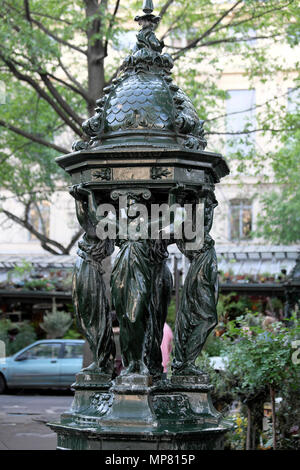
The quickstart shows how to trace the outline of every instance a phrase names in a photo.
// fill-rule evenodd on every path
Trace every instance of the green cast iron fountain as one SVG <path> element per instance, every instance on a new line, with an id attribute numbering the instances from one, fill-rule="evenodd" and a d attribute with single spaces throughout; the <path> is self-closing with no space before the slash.
<path id="1" fill-rule="evenodd" d="M 75 396 L 71 409 L 63 414 L 60 422 L 48 424 L 58 435 L 58 449 L 132 449 L 165 450 L 221 449 L 228 427 L 212 404 L 210 396 L 211 387 L 207 374 L 194 365 L 209 334 L 217 324 L 217 264 L 214 243 L 209 233 L 212 227 L 214 206 L 218 205 L 214 195 L 214 184 L 230 172 L 222 155 L 205 151 L 206 143 L 203 124 L 189 98 L 173 81 L 171 76 L 172 58 L 163 51 L 164 43 L 155 37 L 154 28 L 160 20 L 153 13 L 152 1 L 144 0 L 143 15 L 134 18 L 141 27 L 132 53 L 124 59 L 119 76 L 104 91 L 104 96 L 98 100 L 95 115 L 82 124 L 88 140 L 75 142 L 71 153 L 58 158 L 56 162 L 72 176 L 70 192 L 75 200 L 77 217 L 85 233 L 79 244 L 78 257 L 74 272 L 73 297 L 78 326 L 87 339 L 94 357 L 93 363 L 78 373 L 74 386 Z M 189 259 L 190 267 L 186 277 L 176 321 L 174 354 L 171 377 L 164 380 L 160 347 L 172 288 L 172 276 L 167 266 L 168 246 L 174 242 Z M 153 216 L 152 207 L 163 204 L 184 207 L 186 203 L 193 207 L 189 222 L 194 227 L 198 208 L 201 213 L 201 237 L 191 247 L 186 237 L 175 237 L 176 216 L 171 216 L 167 224 L 169 237 L 160 228 L 156 237 L 148 236 L 155 223 L 160 227 L 161 217 Z M 111 274 L 111 302 L 119 320 L 121 352 L 124 369 L 119 377 L 112 378 L 115 351 L 109 306 L 103 279 L 102 261 L 113 253 L 115 246 L 119 248 Z M 99 237 L 99 223 L 104 220 L 117 236 Z M 120 200 L 125 202 L 127 233 L 121 230 L 123 221 Z M 134 207 L 144 208 L 150 217 L 142 219 Z M 110 219 L 101 207 L 112 208 L 116 215 Z M 144 232 L 136 228 L 143 220 Z M 127 236 L 133 227 L 135 236 Z"/>

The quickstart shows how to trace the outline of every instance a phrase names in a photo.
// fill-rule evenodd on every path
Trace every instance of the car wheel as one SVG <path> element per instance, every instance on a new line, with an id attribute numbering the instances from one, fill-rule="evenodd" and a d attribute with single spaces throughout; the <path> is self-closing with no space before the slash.
<path id="1" fill-rule="evenodd" d="M 6 389 L 6 383 L 4 378 L 3 375 L 0 374 L 0 394 L 4 393 L 4 392 Z"/>

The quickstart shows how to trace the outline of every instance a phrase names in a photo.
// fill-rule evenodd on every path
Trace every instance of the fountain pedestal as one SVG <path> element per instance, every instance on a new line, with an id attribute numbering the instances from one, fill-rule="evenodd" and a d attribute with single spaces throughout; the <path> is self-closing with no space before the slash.
<path id="1" fill-rule="evenodd" d="M 65 450 L 148 450 L 152 451 L 165 450 L 210 450 L 223 448 L 224 436 L 228 429 L 228 425 L 214 408 L 211 401 L 210 394 L 211 386 L 207 383 L 203 383 L 203 377 L 185 377 L 177 376 L 175 380 L 164 380 L 152 386 L 151 378 L 135 374 L 127 377 L 118 377 L 111 386 L 100 378 L 82 374 L 77 375 L 75 398 L 71 410 L 62 415 L 60 423 L 52 423 L 51 428 L 58 434 L 58 449 Z"/>

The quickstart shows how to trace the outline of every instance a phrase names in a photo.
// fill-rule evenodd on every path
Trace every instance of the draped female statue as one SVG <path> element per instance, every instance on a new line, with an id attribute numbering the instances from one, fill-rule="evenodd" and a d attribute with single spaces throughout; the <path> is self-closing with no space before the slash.
<path id="1" fill-rule="evenodd" d="M 195 366 L 195 362 L 201 351 L 205 343 L 208 336 L 217 324 L 217 309 L 216 309 L 218 293 L 217 259 L 213 240 L 209 234 L 213 221 L 213 214 L 214 208 L 217 204 L 213 191 L 209 191 L 206 196 L 205 200 L 204 217 L 204 242 L 202 248 L 191 251 L 187 250 L 184 240 L 178 240 L 177 244 L 179 248 L 189 259 L 191 264 L 185 280 L 179 310 L 177 314 L 175 329 L 175 348 L 174 359 L 172 365 L 173 374 L 178 375 L 201 375 L 204 373 Z"/>
<path id="2" fill-rule="evenodd" d="M 102 264 L 103 259 L 111 255 L 114 249 L 113 241 L 108 239 L 101 240 L 97 237 L 96 232 L 97 225 L 99 221 L 97 217 L 97 206 L 93 192 L 89 190 L 81 185 L 74 185 L 70 191 L 71 195 L 75 198 L 77 218 L 85 233 L 82 239 L 79 243 L 78 256 L 75 266 L 73 278 L 73 287 L 72 291 L 76 317 L 79 329 L 86 338 L 94 357 L 94 362 L 87 368 L 105 374 L 111 374 L 113 370 L 115 351 L 109 305 L 106 295 Z"/>

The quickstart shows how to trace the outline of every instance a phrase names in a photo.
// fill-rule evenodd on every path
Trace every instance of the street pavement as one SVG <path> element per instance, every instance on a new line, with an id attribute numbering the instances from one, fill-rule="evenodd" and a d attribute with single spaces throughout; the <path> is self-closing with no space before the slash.
<path id="1" fill-rule="evenodd" d="M 56 450 L 56 433 L 55 435 L 45 423 L 57 421 L 62 413 L 70 408 L 73 398 L 70 392 L 52 392 L 21 391 L 3 395 L 0 395 L 0 450 Z"/>

